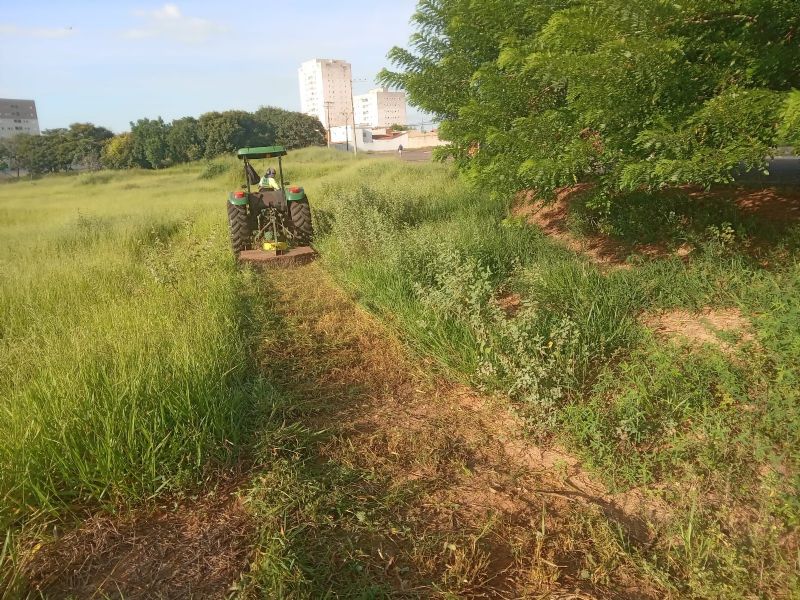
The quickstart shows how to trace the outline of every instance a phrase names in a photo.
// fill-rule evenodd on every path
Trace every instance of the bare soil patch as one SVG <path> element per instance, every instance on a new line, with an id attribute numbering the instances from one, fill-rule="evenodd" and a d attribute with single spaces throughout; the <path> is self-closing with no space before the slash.
<path id="1" fill-rule="evenodd" d="M 500 295 L 494 299 L 495 303 L 506 316 L 510 318 L 515 317 L 522 307 L 522 299 L 520 295 L 516 293 L 509 293 Z"/>
<path id="2" fill-rule="evenodd" d="M 693 345 L 711 344 L 727 352 L 732 352 L 740 345 L 754 340 L 750 323 L 737 308 L 716 309 L 706 308 L 700 311 L 695 312 L 679 309 L 643 315 L 641 319 L 643 324 L 650 328 L 659 336 L 684 340 Z M 731 338 L 736 338 L 734 342 Z"/>
<path id="3" fill-rule="evenodd" d="M 140 510 L 120 517 L 106 516 L 93 517 L 76 529 L 45 545 L 32 556 L 25 569 L 31 588 L 49 598 L 117 598 L 121 599 L 178 598 L 227 598 L 232 585 L 248 567 L 254 529 L 247 512 L 235 494 L 229 490 L 217 490 L 193 501 L 182 501 L 150 510 Z"/>
<path id="4" fill-rule="evenodd" d="M 772 187 L 757 189 L 741 186 L 732 187 L 716 188 L 709 191 L 694 189 L 690 191 L 690 196 L 699 200 L 722 201 L 733 201 L 744 214 L 752 216 L 763 221 L 786 227 L 791 226 L 800 220 L 800 189 L 787 187 Z"/>
<path id="5" fill-rule="evenodd" d="M 533 192 L 519 195 L 511 210 L 512 216 L 524 218 L 526 222 L 537 226 L 546 234 L 574 252 L 584 255 L 592 262 L 606 268 L 630 268 L 629 257 L 636 254 L 652 258 L 659 258 L 675 254 L 681 257 L 687 257 L 692 251 L 691 245 L 683 245 L 673 252 L 664 244 L 644 244 L 630 245 L 598 233 L 578 237 L 569 230 L 568 221 L 570 204 L 577 198 L 593 189 L 593 185 L 584 183 L 563 188 L 557 191 L 555 199 L 548 201 L 536 198 Z"/>
<path id="6" fill-rule="evenodd" d="M 653 259 L 675 256 L 686 260 L 695 249 L 690 243 L 684 243 L 676 248 L 671 248 L 665 243 L 627 244 L 603 234 L 593 233 L 578 237 L 569 230 L 568 223 L 570 204 L 578 198 L 593 189 L 593 185 L 584 183 L 559 189 L 552 201 L 539 200 L 532 191 L 519 195 L 512 206 L 511 215 L 524 218 L 526 222 L 537 226 L 546 234 L 574 252 L 584 255 L 592 262 L 604 268 L 631 268 L 630 257 L 638 256 Z M 788 229 L 800 221 L 800 189 L 788 187 L 771 187 L 759 189 L 743 186 L 722 186 L 708 190 L 687 186 L 678 190 L 697 201 L 711 205 L 722 202 L 736 205 L 743 216 L 751 217 L 757 222 L 770 225 L 779 230 Z M 758 256 L 764 253 L 775 240 L 753 240 L 748 249 L 751 254 Z M 666 190 L 665 194 L 674 193 L 676 190 Z"/>

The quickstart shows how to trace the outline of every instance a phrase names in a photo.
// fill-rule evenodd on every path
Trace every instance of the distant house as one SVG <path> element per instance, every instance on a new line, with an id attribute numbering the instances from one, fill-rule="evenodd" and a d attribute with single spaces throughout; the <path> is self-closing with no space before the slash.
<path id="1" fill-rule="evenodd" d="M 449 143 L 439 139 L 437 130 L 422 132 L 414 130 L 406 131 L 394 131 L 389 128 L 378 128 L 372 129 L 359 127 L 355 129 L 357 136 L 357 146 L 359 150 L 377 152 L 396 151 L 400 144 L 405 149 L 431 148 Z M 353 129 L 351 125 L 331 128 L 331 142 L 340 147 L 348 146 L 352 148 L 353 140 Z"/>
<path id="2" fill-rule="evenodd" d="M 0 98 L 0 139 L 9 138 L 19 134 L 27 134 L 36 135 L 40 134 L 38 119 L 35 102 L 34 100 L 14 99 L 8 99 Z"/>

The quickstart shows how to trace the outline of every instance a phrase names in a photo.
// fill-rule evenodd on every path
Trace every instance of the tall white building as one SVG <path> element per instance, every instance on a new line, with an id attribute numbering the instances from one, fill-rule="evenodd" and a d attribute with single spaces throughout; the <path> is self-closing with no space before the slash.
<path id="1" fill-rule="evenodd" d="M 357 125 L 377 128 L 382 127 L 389 127 L 395 124 L 406 125 L 406 98 L 404 92 L 396 92 L 390 91 L 386 88 L 375 88 L 364 94 L 354 96 L 355 116 Z"/>
<path id="2" fill-rule="evenodd" d="M 36 135 L 40 134 L 35 101 L 31 100 L 13 99 L 4 99 L 0 98 L 0 139 L 5 138 L 9 138 L 22 133 L 27 134 Z"/>
<path id="3" fill-rule="evenodd" d="M 344 126 L 352 121 L 352 73 L 350 63 L 342 60 L 324 59 L 314 59 L 302 63 L 298 71 L 300 90 L 301 112 L 317 117 L 326 129 L 337 126 Z"/>

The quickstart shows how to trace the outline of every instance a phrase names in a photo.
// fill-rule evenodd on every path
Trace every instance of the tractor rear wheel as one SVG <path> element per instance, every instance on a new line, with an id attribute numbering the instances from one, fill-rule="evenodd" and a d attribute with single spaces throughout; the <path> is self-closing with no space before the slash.
<path id="1" fill-rule="evenodd" d="M 307 199 L 295 201 L 289 203 L 291 218 L 296 242 L 302 245 L 307 245 L 313 240 L 313 229 L 310 206 Z"/>
<path id="2" fill-rule="evenodd" d="M 247 206 L 238 206 L 227 202 L 227 208 L 231 243 L 234 254 L 237 255 L 242 251 L 251 249 L 252 244 L 252 229 L 250 225 L 247 210 Z"/>

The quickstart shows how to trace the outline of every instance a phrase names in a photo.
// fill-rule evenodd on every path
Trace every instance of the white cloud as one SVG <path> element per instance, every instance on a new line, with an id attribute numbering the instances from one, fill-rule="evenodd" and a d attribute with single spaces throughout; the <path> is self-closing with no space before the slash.
<path id="1" fill-rule="evenodd" d="M 127 30 L 124 35 L 131 39 L 142 39 L 158 37 L 167 37 L 187 43 L 198 43 L 226 32 L 228 28 L 219 23 L 206 19 L 184 15 L 176 4 L 168 3 L 159 8 L 151 10 L 136 10 L 133 14 L 142 21 L 142 26 Z"/>
<path id="2" fill-rule="evenodd" d="M 0 24 L 0 37 L 29 37 L 41 39 L 56 39 L 68 37 L 73 35 L 77 32 L 72 27 L 52 28 L 27 28 L 21 27 L 11 24 Z"/>

